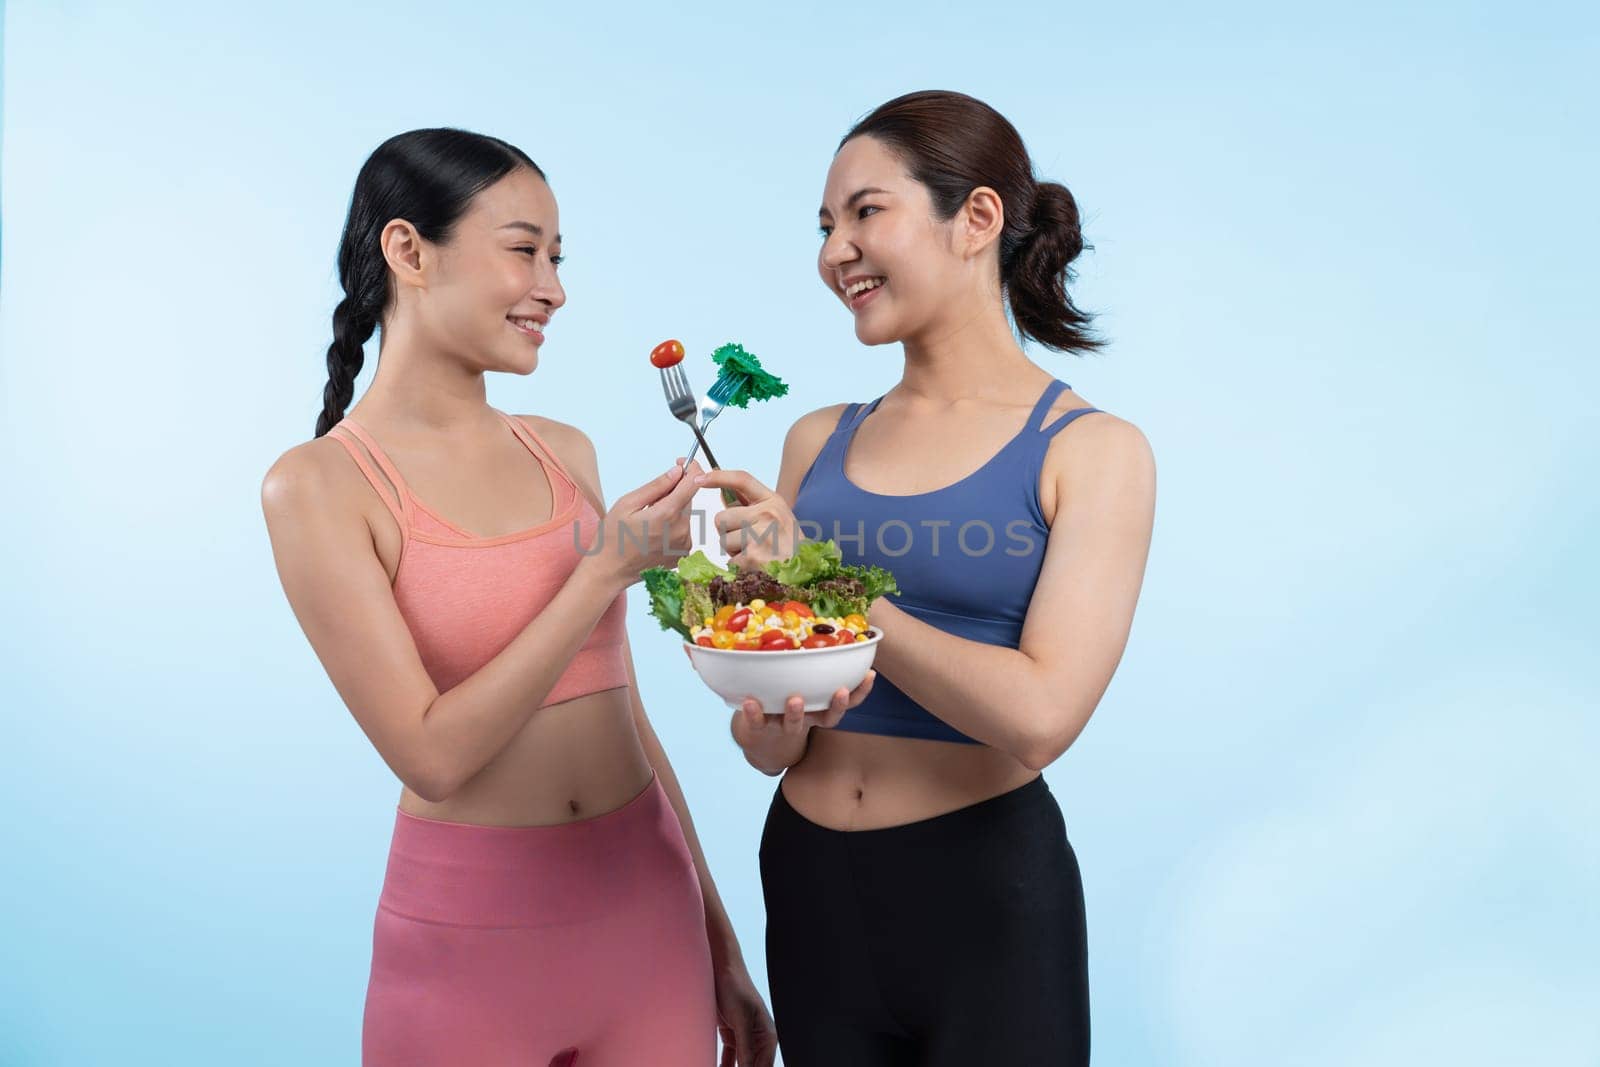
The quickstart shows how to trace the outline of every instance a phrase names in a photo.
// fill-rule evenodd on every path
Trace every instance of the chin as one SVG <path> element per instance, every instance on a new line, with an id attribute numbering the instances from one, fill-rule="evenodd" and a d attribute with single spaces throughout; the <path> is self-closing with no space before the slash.
<path id="1" fill-rule="evenodd" d="M 901 339 L 897 331 L 880 327 L 870 326 L 858 320 L 855 326 L 855 333 L 860 343 L 869 346 L 877 346 L 893 343 Z"/>
<path id="2" fill-rule="evenodd" d="M 490 365 L 484 368 L 487 371 L 525 376 L 530 374 L 538 367 L 539 357 L 537 351 L 517 353 L 514 358 L 501 357 L 493 360 Z"/>

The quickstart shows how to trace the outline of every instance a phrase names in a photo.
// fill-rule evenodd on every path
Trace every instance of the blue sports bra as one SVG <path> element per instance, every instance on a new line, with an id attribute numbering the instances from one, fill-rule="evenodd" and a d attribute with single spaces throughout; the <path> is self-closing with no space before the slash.
<path id="1" fill-rule="evenodd" d="M 801 483 L 793 509 L 805 538 L 837 541 L 845 563 L 879 565 L 893 572 L 902 593 L 892 601 L 913 617 L 946 632 L 975 641 L 1016 648 L 1042 563 L 1048 532 L 1037 492 L 1044 457 L 1053 436 L 1080 416 L 1100 410 L 1092 407 L 1071 410 L 1046 427 L 1042 422 L 1066 383 L 1054 379 L 1038 400 L 1024 429 L 976 472 L 945 488 L 913 495 L 883 495 L 857 488 L 844 474 L 844 459 L 857 428 L 878 406 L 881 396 L 867 405 L 849 404 Z M 978 744 L 930 713 L 880 674 L 865 702 L 846 713 L 837 730 Z"/>

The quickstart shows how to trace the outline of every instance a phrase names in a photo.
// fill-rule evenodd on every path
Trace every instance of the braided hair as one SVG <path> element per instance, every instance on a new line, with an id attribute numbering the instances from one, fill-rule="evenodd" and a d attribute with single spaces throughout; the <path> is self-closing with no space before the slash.
<path id="1" fill-rule="evenodd" d="M 326 355 L 328 379 L 323 391 L 323 407 L 316 421 L 315 437 L 321 437 L 344 417 L 353 397 L 354 383 L 364 364 L 364 345 L 379 327 L 390 302 L 389 270 L 380 245 L 383 229 L 394 219 L 405 219 L 430 243 L 444 243 L 476 194 L 517 168 L 529 168 L 543 179 L 544 173 L 522 150 L 497 138 L 453 128 L 411 130 L 384 141 L 367 159 L 358 174 L 338 252 L 337 266 L 343 295 L 332 314 L 333 338 Z"/>

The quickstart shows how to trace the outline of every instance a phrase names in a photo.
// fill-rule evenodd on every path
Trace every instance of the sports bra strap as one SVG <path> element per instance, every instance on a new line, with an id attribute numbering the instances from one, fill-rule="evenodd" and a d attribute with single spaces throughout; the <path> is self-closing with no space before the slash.
<path id="1" fill-rule="evenodd" d="M 868 403 L 853 405 L 854 410 L 850 412 L 848 420 L 843 427 L 845 431 L 852 434 L 862 420 L 875 409 L 883 398 L 881 396 Z"/>
<path id="2" fill-rule="evenodd" d="M 853 402 L 846 404 L 840 415 L 832 432 L 836 434 L 842 432 L 853 420 L 856 413 L 863 405 Z"/>
<path id="3" fill-rule="evenodd" d="M 1100 412 L 1101 409 L 1093 407 L 1085 407 L 1069 410 L 1048 426 L 1041 429 L 1040 433 L 1042 437 L 1050 438 L 1080 417 L 1092 413 Z"/>
<path id="4" fill-rule="evenodd" d="M 1038 432 L 1043 430 L 1043 422 L 1054 402 L 1061 392 L 1068 388 L 1067 382 L 1053 379 L 1037 401 L 1026 425 L 1026 430 Z"/>
<path id="5" fill-rule="evenodd" d="M 522 418 L 496 410 L 524 444 L 547 469 L 555 471 L 566 484 L 571 493 L 579 493 L 578 484 L 553 450 Z M 552 491 L 556 488 L 555 483 L 556 479 L 551 477 Z"/>
<path id="6" fill-rule="evenodd" d="M 412 502 L 403 482 L 385 456 L 357 426 L 346 419 L 329 430 L 327 435 L 337 440 L 350 455 L 362 473 L 401 528 L 403 534 L 410 529 Z M 373 468 L 366 457 L 369 452 L 385 473 L 381 476 Z"/>

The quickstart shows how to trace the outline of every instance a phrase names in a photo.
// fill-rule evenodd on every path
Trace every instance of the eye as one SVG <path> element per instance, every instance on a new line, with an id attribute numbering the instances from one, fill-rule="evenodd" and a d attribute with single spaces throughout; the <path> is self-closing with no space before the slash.
<path id="1" fill-rule="evenodd" d="M 831 235 L 834 227 L 826 225 L 821 225 L 819 228 L 819 232 L 822 237 L 826 238 Z"/>
<path id="2" fill-rule="evenodd" d="M 559 267 L 564 262 L 566 257 L 560 254 L 557 254 L 550 257 L 552 263 L 555 267 Z"/>
<path id="3" fill-rule="evenodd" d="M 879 207 L 871 205 L 862 205 L 858 212 L 858 218 L 864 218 L 868 216 L 868 212 L 877 212 L 881 210 Z"/>

